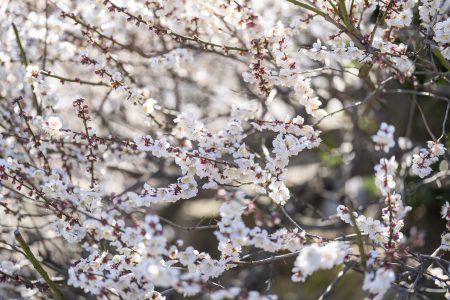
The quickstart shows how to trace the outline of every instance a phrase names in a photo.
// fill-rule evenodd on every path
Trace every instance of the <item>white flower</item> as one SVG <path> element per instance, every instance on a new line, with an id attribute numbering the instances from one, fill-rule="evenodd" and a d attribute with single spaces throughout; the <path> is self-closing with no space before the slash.
<path id="1" fill-rule="evenodd" d="M 403 55 L 399 56 L 391 57 L 391 59 L 394 64 L 395 68 L 397 68 L 399 72 L 405 75 L 406 76 L 410 76 L 414 70 L 414 64 L 406 55 Z"/>
<path id="2" fill-rule="evenodd" d="M 375 183 L 376 185 L 384 196 L 393 191 L 396 186 L 396 171 L 398 167 L 398 163 L 396 161 L 393 155 L 389 160 L 385 158 L 380 159 L 380 163 L 374 167 L 375 172 Z"/>
<path id="3" fill-rule="evenodd" d="M 55 116 L 52 116 L 48 118 L 47 121 L 42 122 L 43 129 L 47 132 L 46 133 L 52 137 L 57 138 L 61 135 L 60 129 L 62 128 L 62 123 L 59 117 Z"/>
<path id="4" fill-rule="evenodd" d="M 430 151 L 433 156 L 441 156 L 445 154 L 445 151 L 446 149 L 443 144 L 432 142 L 434 141 L 429 141 L 428 140 L 427 145 Z"/>
<path id="5" fill-rule="evenodd" d="M 441 22 L 436 23 L 434 27 L 435 36 L 434 39 L 436 42 L 444 44 L 450 43 L 450 18 L 446 20 Z"/>
<path id="6" fill-rule="evenodd" d="M 47 123 L 48 121 L 48 127 L 52 130 L 58 130 L 62 128 L 62 124 L 60 118 L 55 116 L 51 116 L 53 117 L 49 117 Z"/>
<path id="7" fill-rule="evenodd" d="M 369 217 L 365 219 L 365 222 L 363 222 L 364 226 L 362 226 L 361 230 L 362 230 L 364 234 L 368 234 L 370 239 L 374 240 L 376 235 L 376 234 L 381 232 L 384 226 L 382 226 L 381 222 L 378 220 L 373 220 L 375 219 Z"/>
<path id="8" fill-rule="evenodd" d="M 439 160 L 439 156 L 444 155 L 446 149 L 443 144 L 438 143 L 431 141 L 427 142 L 428 149 L 423 148 L 419 150 L 419 153 L 413 155 L 412 173 L 422 178 L 426 177 L 430 174 L 432 170 L 430 166 Z"/>
<path id="9" fill-rule="evenodd" d="M 223 262 L 215 260 L 209 259 L 204 259 L 200 262 L 199 267 L 199 271 L 203 274 L 211 278 L 214 278 L 220 276 L 225 270 L 225 265 Z"/>
<path id="10" fill-rule="evenodd" d="M 154 105 L 158 102 L 154 99 L 152 98 L 148 98 L 143 105 L 143 111 L 148 114 L 152 114 L 155 110 Z"/>
<path id="11" fill-rule="evenodd" d="M 270 183 L 269 188 L 272 192 L 269 192 L 269 197 L 274 200 L 277 204 L 284 205 L 286 204 L 287 200 L 289 200 L 290 196 L 290 194 L 289 190 L 283 182 L 279 181 L 274 181 Z"/>
<path id="12" fill-rule="evenodd" d="M 122 241 L 128 245 L 129 246 L 135 246 L 139 244 L 143 239 L 143 237 L 139 229 L 131 228 L 132 227 L 127 227 L 125 230 L 125 231 L 121 236 Z"/>
<path id="13" fill-rule="evenodd" d="M 233 288 L 219 290 L 214 292 L 210 294 L 211 300 L 219 300 L 234 299 L 238 296 L 240 292 L 240 288 L 236 287 L 231 287 Z"/>
<path id="14" fill-rule="evenodd" d="M 186 266 L 187 266 L 194 263 L 197 258 L 198 253 L 193 247 L 189 247 L 184 251 L 180 251 L 178 254 L 178 259 L 180 263 Z"/>
<path id="15" fill-rule="evenodd" d="M 391 284 L 395 279 L 395 273 L 391 269 L 385 268 L 380 268 L 374 273 L 366 273 L 364 278 L 363 289 L 369 291 L 371 298 L 367 298 L 365 299 L 377 300 L 381 300 L 383 296 L 387 291 L 390 288 Z"/>
<path id="16" fill-rule="evenodd" d="M 339 205 L 337 208 L 337 216 L 341 218 L 344 222 L 350 224 L 351 222 L 350 213 L 348 208 L 343 205 Z"/>
<path id="17" fill-rule="evenodd" d="M 144 135 L 146 136 L 136 137 L 134 140 L 138 148 L 138 150 L 143 151 L 145 152 L 150 151 L 153 149 L 154 142 L 152 137 L 149 135 Z"/>
<path id="18" fill-rule="evenodd" d="M 314 60 L 321 61 L 324 59 L 325 55 L 326 47 L 324 46 L 322 46 L 320 39 L 316 39 L 318 40 L 314 43 L 313 44 L 311 49 L 307 50 L 306 49 L 302 52 L 305 54 L 309 57 Z"/>
<path id="19" fill-rule="evenodd" d="M 343 263 L 345 258 L 350 252 L 350 247 L 343 242 L 334 241 L 322 246 L 315 244 L 304 246 L 300 252 L 294 264 L 293 273 L 294 273 L 291 278 L 294 282 L 303 281 L 311 274 L 320 269 L 330 269 L 334 266 Z"/>
<path id="20" fill-rule="evenodd" d="M 391 16 L 387 19 L 386 20 L 386 24 L 389 26 L 402 27 L 409 26 L 411 23 L 413 17 L 413 13 L 411 9 L 407 9 L 399 12 L 394 11 L 396 10 L 391 10 Z"/>
<path id="21" fill-rule="evenodd" d="M 389 124 L 382 122 L 379 129 L 375 135 L 372 135 L 372 139 L 375 145 L 375 149 L 377 150 L 381 150 L 387 153 L 388 153 L 391 148 L 395 146 L 395 142 L 394 137 L 395 127 L 392 125 L 387 125 Z"/>
<path id="22" fill-rule="evenodd" d="M 28 80 L 29 83 L 39 82 L 37 81 L 41 78 L 39 66 L 34 65 L 28 65 L 26 68 L 26 72 L 25 76 Z"/>
<path id="23" fill-rule="evenodd" d="M 158 140 L 156 140 L 154 141 L 154 145 L 152 149 L 152 154 L 157 157 L 164 157 L 168 155 L 168 154 L 167 150 L 170 146 L 166 139 L 167 138 L 162 138 Z"/>

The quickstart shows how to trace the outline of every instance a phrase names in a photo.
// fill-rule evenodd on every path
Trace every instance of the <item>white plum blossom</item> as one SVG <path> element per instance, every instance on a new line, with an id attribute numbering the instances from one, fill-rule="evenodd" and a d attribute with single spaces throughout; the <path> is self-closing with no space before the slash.
<path id="1" fill-rule="evenodd" d="M 47 120 L 47 121 L 42 122 L 42 126 L 44 130 L 48 135 L 52 137 L 57 138 L 62 134 L 60 131 L 61 127 L 62 129 L 62 124 L 61 119 L 57 116 L 50 116 Z"/>
<path id="2" fill-rule="evenodd" d="M 395 127 L 392 125 L 388 125 L 388 124 L 384 122 L 380 124 L 380 127 L 375 135 L 372 135 L 372 141 L 374 142 L 376 150 L 380 150 L 385 152 L 388 153 L 391 148 L 395 146 L 395 141 L 394 137 Z"/>
<path id="3" fill-rule="evenodd" d="M 439 156 L 441 156 L 445 154 L 446 149 L 443 144 L 434 142 L 430 140 L 427 144 L 428 148 L 426 149 L 424 148 L 420 149 L 418 154 L 414 154 L 413 156 L 412 173 L 422 178 L 426 177 L 432 172 L 431 165 L 435 163 L 439 160 Z"/>
<path id="4" fill-rule="evenodd" d="M 350 252 L 350 248 L 344 242 L 331 242 L 322 246 L 315 244 L 304 246 L 297 257 L 292 272 L 294 273 L 291 278 L 294 282 L 303 281 L 310 275 L 316 271 L 322 269 L 330 269 L 337 265 L 342 264 L 347 256 Z"/>
<path id="5" fill-rule="evenodd" d="M 414 70 L 414 64 L 406 55 L 403 55 L 399 56 L 395 56 L 391 58 L 392 62 L 393 62 L 396 69 L 401 73 L 406 75 L 407 76 L 411 76 L 411 75 Z"/>
<path id="6" fill-rule="evenodd" d="M 380 159 L 380 163 L 374 167 L 375 172 L 375 183 L 378 188 L 384 197 L 389 194 L 388 193 L 394 190 L 396 186 L 396 171 L 398 167 L 398 164 L 394 156 L 389 159 L 384 158 Z"/>
<path id="7" fill-rule="evenodd" d="M 146 100 L 142 107 L 143 107 L 143 111 L 147 114 L 151 114 L 155 111 L 155 107 L 154 107 L 157 102 L 155 99 L 151 98 L 150 98 Z"/>
<path id="8" fill-rule="evenodd" d="M 393 284 L 420 294 L 432 280 L 440 288 L 438 296 L 450 299 L 448 265 L 442 257 L 430 268 L 420 252 L 422 230 L 413 226 L 409 235 L 404 230 L 414 221 L 421 225 L 422 212 L 406 218 L 412 209 L 404 201 L 419 189 L 433 188 L 433 199 L 422 199 L 424 203 L 441 201 L 446 184 L 447 161 L 440 162 L 438 175 L 413 183 L 410 174 L 426 178 L 446 152 L 448 70 L 450 54 L 450 0 L 351 1 L 272 1 L 155 0 L 49 1 L 14 0 L 0 3 L 0 34 L 0 224 L 2 231 L 0 262 L 0 293 L 4 298 L 43 299 L 58 298 L 57 288 L 70 298 L 139 299 L 194 298 L 268 300 L 288 298 L 288 291 L 270 285 L 272 278 L 281 283 L 283 274 L 278 268 L 290 261 L 293 282 L 305 282 L 315 271 L 341 268 L 357 270 L 369 299 L 381 299 Z M 423 143 L 423 125 L 416 126 L 416 99 L 428 111 L 435 112 L 429 126 L 433 132 L 441 127 L 441 136 L 414 153 L 412 147 Z M 450 205 L 447 201 L 440 212 L 446 223 L 437 252 L 450 251 Z M 58 270 L 54 287 L 40 277 L 38 264 Z M 258 276 L 258 267 L 271 265 L 272 272 Z M 21 230 L 27 248 L 13 236 Z M 253 291 L 245 277 L 259 282 Z M 395 134 L 404 133 L 396 149 Z M 344 193 L 351 181 L 355 193 Z M 375 124 L 380 124 L 376 134 L 368 133 Z M 433 218 L 435 210 L 427 210 L 427 217 Z M 330 288 L 339 287 L 332 278 Z M 403 125 L 396 130 L 390 123 Z"/>
<path id="9" fill-rule="evenodd" d="M 40 72 L 40 68 L 36 65 L 28 65 L 26 68 L 26 72 L 25 76 L 31 84 L 32 83 L 37 82 L 41 79 Z"/>
<path id="10" fill-rule="evenodd" d="M 365 215 L 359 215 L 355 212 L 353 212 L 354 217 L 356 225 L 360 231 L 362 235 L 367 235 L 373 241 L 378 244 L 382 244 L 386 242 L 389 238 L 387 229 L 385 225 L 378 220 L 374 220 L 373 218 L 364 216 Z M 353 226 L 355 225 L 352 220 L 350 216 L 350 211 L 346 206 L 340 205 L 337 209 L 337 216 L 341 218 L 344 222 Z"/>
<path id="11" fill-rule="evenodd" d="M 442 54 L 443 55 L 445 59 L 450 60 L 450 49 L 449 45 L 450 41 L 450 23 L 449 19 L 436 23 L 433 29 L 434 29 L 434 39 L 438 44 Z"/>
<path id="12" fill-rule="evenodd" d="M 364 278 L 363 289 L 369 292 L 369 296 L 365 298 L 368 300 L 381 300 L 390 287 L 392 283 L 395 279 L 395 274 L 393 270 L 389 268 L 382 267 L 375 272 L 370 272 L 365 274 Z"/>

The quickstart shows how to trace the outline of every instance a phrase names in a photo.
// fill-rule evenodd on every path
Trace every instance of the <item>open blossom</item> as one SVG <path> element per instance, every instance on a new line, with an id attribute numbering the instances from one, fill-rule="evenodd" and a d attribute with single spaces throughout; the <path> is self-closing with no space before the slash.
<path id="1" fill-rule="evenodd" d="M 445 104 L 450 53 L 450 0 L 347 1 L 275 1 L 153 0 L 53 1 L 48 10 L 43 1 L 15 0 L 0 5 L 7 18 L 0 18 L 0 101 L 0 223 L 4 253 L 0 254 L 0 297 L 50 299 L 55 290 L 38 278 L 29 259 L 33 256 L 15 249 L 20 246 L 8 231 L 24 229 L 24 239 L 43 265 L 62 269 L 56 286 L 70 298 L 160 300 L 169 298 L 273 300 L 271 278 L 281 282 L 285 262 L 293 270 L 289 277 L 295 282 L 304 282 L 317 270 L 344 269 L 330 281 L 322 297 L 329 296 L 342 276 L 359 276 L 368 300 L 381 300 L 392 286 L 401 294 L 412 289 L 418 297 L 434 280 L 440 296 L 450 299 L 448 264 L 427 266 L 432 261 L 421 255 L 415 227 L 407 237 L 401 231 L 412 219 L 420 221 L 422 213 L 406 218 L 411 208 L 405 205 L 402 195 L 413 196 L 416 186 L 439 200 L 446 182 L 411 182 L 407 172 L 426 178 L 444 153 L 446 122 L 438 112 L 430 128 L 443 124 L 443 136 L 412 156 L 412 167 L 408 170 L 413 144 L 422 143 L 423 126 L 414 126 L 418 113 L 397 113 L 408 105 L 408 94 L 440 101 L 423 101 L 423 114 L 433 109 L 440 113 Z M 395 124 L 405 124 L 407 142 L 400 142 L 395 156 L 380 158 L 380 153 L 394 152 L 396 128 L 386 122 L 396 115 Z M 446 203 L 440 212 L 446 223 L 439 250 L 450 251 L 450 203 Z M 301 298 L 303 290 L 294 295 L 277 282 L 273 289 L 283 294 L 280 298 Z M 337 217 L 346 224 L 335 224 L 328 210 L 338 203 L 353 203 L 336 207 Z M 377 133 L 366 135 L 372 124 L 380 124 Z M 431 220 L 435 210 L 426 210 Z M 62 251 L 51 249 L 60 244 Z"/>
<path id="2" fill-rule="evenodd" d="M 410 9 L 406 9 L 400 12 L 393 11 L 391 15 L 386 21 L 386 22 L 388 26 L 403 27 L 410 25 L 413 17 L 413 11 Z"/>
<path id="3" fill-rule="evenodd" d="M 42 123 L 43 128 L 46 132 L 48 134 L 51 136 L 56 138 L 60 136 L 61 134 L 60 130 L 62 127 L 62 123 L 59 117 L 55 116 L 52 116 Z"/>
<path id="4" fill-rule="evenodd" d="M 436 23 L 434 27 L 434 31 L 435 35 L 434 39 L 436 42 L 445 44 L 450 42 L 450 21 L 448 18 L 447 20 L 440 22 Z"/>
<path id="5" fill-rule="evenodd" d="M 369 296 L 365 299 L 370 300 L 381 300 L 386 292 L 390 288 L 392 283 L 395 279 L 395 274 L 392 269 L 383 267 L 374 272 L 370 272 L 365 274 L 364 278 L 363 289 L 369 292 Z"/>
<path id="6" fill-rule="evenodd" d="M 402 27 L 408 26 L 411 24 L 413 17 L 413 9 L 416 4 L 416 0 L 401 0 L 396 2 L 396 10 L 391 10 L 387 17 L 386 22 L 387 26 Z"/>
<path id="7" fill-rule="evenodd" d="M 396 171 L 398 167 L 398 163 L 396 161 L 394 156 L 389 159 L 381 158 L 379 164 L 374 167 L 375 172 L 375 183 L 378 188 L 382 194 L 382 195 L 386 196 L 390 192 L 394 190 L 396 186 Z"/>
<path id="8" fill-rule="evenodd" d="M 38 66 L 34 65 L 28 65 L 26 68 L 26 72 L 25 76 L 31 84 L 32 83 L 36 81 L 36 80 L 40 78 L 40 70 Z"/>
<path id="9" fill-rule="evenodd" d="M 383 122 L 375 135 L 372 135 L 372 139 L 375 145 L 375 149 L 377 150 L 381 150 L 387 153 L 388 153 L 391 148 L 395 146 L 395 141 L 394 137 L 395 127 L 392 125 L 387 125 L 389 124 Z"/>
<path id="10" fill-rule="evenodd" d="M 339 205 L 337 208 L 337 216 L 343 221 L 348 224 L 352 223 L 351 222 L 350 210 L 346 207 L 343 205 Z M 356 219 L 357 215 L 354 211 L 353 213 Z"/>
<path id="11" fill-rule="evenodd" d="M 143 111 L 148 114 L 152 114 L 155 110 L 155 108 L 154 107 L 157 102 L 155 99 L 151 98 L 148 98 L 143 105 Z"/>
<path id="12" fill-rule="evenodd" d="M 414 70 L 414 65 L 413 61 L 409 59 L 406 55 L 402 55 L 398 57 L 396 56 L 390 58 L 394 64 L 396 68 L 401 73 L 406 75 L 407 76 L 411 76 Z"/>
<path id="13" fill-rule="evenodd" d="M 435 163 L 439 160 L 439 156 L 443 156 L 446 150 L 443 144 L 437 143 L 430 140 L 427 144 L 428 148 L 426 149 L 424 148 L 420 149 L 418 154 L 414 154 L 413 156 L 412 173 L 422 178 L 426 177 L 432 172 L 431 165 Z"/>
<path id="14" fill-rule="evenodd" d="M 303 49 L 303 51 L 302 52 L 306 54 L 309 57 L 314 60 L 321 61 L 325 58 L 326 53 L 327 49 L 326 46 L 323 46 L 321 41 L 320 39 L 316 39 L 318 40 L 314 43 L 313 44 L 311 49 Z"/>
<path id="15" fill-rule="evenodd" d="M 357 222 L 358 225 L 363 234 L 367 234 L 368 235 L 370 239 L 375 240 L 377 234 L 382 234 L 382 231 L 383 233 L 385 227 L 381 223 L 379 220 L 375 220 L 371 217 L 367 218 L 362 215 L 358 217 Z"/>
<path id="16" fill-rule="evenodd" d="M 83 227 L 78 224 L 76 224 L 69 226 L 59 219 L 52 224 L 52 228 L 54 232 L 60 235 L 70 243 L 73 243 L 81 241 L 85 236 L 86 234 L 86 228 Z"/>
<path id="17" fill-rule="evenodd" d="M 437 22 L 434 27 L 434 39 L 438 44 L 440 50 L 445 59 L 450 60 L 450 49 L 449 45 L 450 41 L 450 19 L 445 20 L 440 22 Z"/>
<path id="18" fill-rule="evenodd" d="M 365 215 L 359 215 L 355 212 L 352 212 L 354 216 L 356 225 L 359 229 L 363 235 L 367 235 L 373 241 L 378 244 L 384 244 L 388 239 L 388 230 L 386 226 L 378 220 L 374 220 L 373 218 L 364 216 Z M 350 216 L 350 211 L 346 206 L 341 205 L 337 207 L 337 216 L 341 218 L 343 221 L 352 226 L 354 226 Z"/>
<path id="19" fill-rule="evenodd" d="M 343 242 L 331 242 L 323 246 L 312 244 L 302 248 L 294 264 L 294 267 L 292 271 L 294 273 L 291 278 L 294 282 L 303 281 L 310 275 L 316 271 L 322 269 L 330 269 L 337 265 L 342 264 L 347 256 L 350 252 L 350 248 Z"/>
<path id="20" fill-rule="evenodd" d="M 270 191 L 272 192 L 269 192 L 269 197 L 273 199 L 276 203 L 283 205 L 286 204 L 287 201 L 290 197 L 290 193 L 288 189 L 285 185 L 285 184 L 280 181 L 277 181 L 273 180 L 269 186 Z"/>

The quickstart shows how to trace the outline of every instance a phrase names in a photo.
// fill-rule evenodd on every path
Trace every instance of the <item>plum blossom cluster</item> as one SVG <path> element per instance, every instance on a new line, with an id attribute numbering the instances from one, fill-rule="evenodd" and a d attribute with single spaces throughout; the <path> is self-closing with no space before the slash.
<path id="1" fill-rule="evenodd" d="M 244 247 L 248 247 L 252 246 L 263 250 L 269 252 L 275 253 L 281 251 L 286 251 L 294 253 L 302 249 L 305 241 L 305 232 L 299 232 L 298 227 L 291 231 L 284 228 L 280 229 L 270 234 L 267 230 L 257 226 L 250 228 L 246 226 L 242 218 L 243 214 L 249 213 L 252 203 L 247 199 L 243 193 L 232 193 L 224 196 L 230 200 L 222 204 L 219 211 L 221 219 L 218 225 L 218 230 L 214 233 L 219 242 L 218 246 L 222 259 L 233 261 L 239 259 Z"/>
<path id="2" fill-rule="evenodd" d="M 443 144 L 437 142 L 431 141 L 427 141 L 427 148 L 421 148 L 418 154 L 414 154 L 413 156 L 412 173 L 422 178 L 429 176 L 432 171 L 431 165 L 439 161 L 439 157 L 445 154 L 446 149 Z"/>
<path id="3" fill-rule="evenodd" d="M 450 23 L 448 19 L 447 20 L 440 22 L 436 23 L 435 27 L 434 28 L 435 34 L 434 39 L 438 44 L 438 45 L 441 50 L 442 54 L 446 59 L 450 59 L 450 46 L 449 48 L 450 40 Z"/>
<path id="4" fill-rule="evenodd" d="M 199 252 L 190 247 L 180 251 L 181 241 L 171 245 L 165 236 L 158 217 L 153 215 L 147 215 L 143 222 L 133 227 L 128 227 L 121 219 L 114 224 L 103 225 L 101 221 L 92 219 L 84 221 L 90 234 L 94 234 L 96 239 L 104 239 L 117 248 L 114 254 L 89 246 L 86 250 L 90 252 L 89 256 L 75 262 L 69 270 L 69 284 L 83 289 L 87 292 L 99 296 L 107 294 L 132 297 L 136 299 L 146 299 L 150 298 L 165 299 L 155 288 L 173 288 L 185 296 L 194 295 L 200 292 L 209 278 L 218 277 L 225 269 L 224 262 L 212 259 L 208 254 Z M 188 271 L 184 271 L 179 266 L 184 266 Z"/>
<path id="5" fill-rule="evenodd" d="M 316 131 L 312 126 L 302 124 L 305 120 L 299 116 L 291 120 L 287 119 L 286 122 L 257 120 L 251 124 L 258 130 L 268 130 L 279 133 L 272 141 L 274 157 L 268 157 L 266 166 L 271 176 L 267 178 L 270 180 L 269 189 L 269 196 L 278 204 L 284 205 L 290 197 L 289 191 L 283 182 L 286 174 L 290 156 L 294 156 L 303 150 L 318 147 L 321 141 L 319 137 L 320 131 Z"/>
<path id="6" fill-rule="evenodd" d="M 365 273 L 363 285 L 363 289 L 369 292 L 369 295 L 364 299 L 369 300 L 381 300 L 385 294 L 390 288 L 392 283 L 396 280 L 394 271 L 388 266 L 382 266 L 382 262 L 380 259 L 379 254 L 375 249 L 369 253 L 369 259 L 367 263 L 368 271 Z"/>
<path id="7" fill-rule="evenodd" d="M 376 300 L 380 300 L 391 286 L 392 283 L 395 279 L 395 273 L 391 269 L 385 268 L 380 268 L 374 273 L 370 274 L 366 274 L 364 280 L 363 289 L 369 291 L 370 295 L 365 299 Z"/>
<path id="8" fill-rule="evenodd" d="M 237 116 L 230 121 L 225 129 L 217 133 L 210 133 L 203 123 L 194 120 L 192 114 L 182 113 L 175 119 L 176 125 L 172 132 L 176 137 L 185 139 L 183 147 L 172 147 L 165 137 L 155 140 L 150 136 L 141 136 L 134 140 L 138 150 L 151 152 L 155 157 L 174 158 L 176 163 L 181 169 L 184 176 L 178 179 L 179 184 L 174 184 L 166 188 L 152 188 L 146 185 L 143 192 L 139 195 L 128 193 L 135 205 L 149 204 L 164 201 L 172 202 L 193 197 L 197 192 L 197 184 L 194 176 L 208 180 L 202 188 L 213 188 L 220 184 L 231 184 L 248 183 L 254 186 L 255 190 L 261 193 L 266 193 L 277 203 L 284 205 L 291 196 L 283 181 L 286 174 L 290 156 L 294 156 L 306 149 L 312 149 L 320 144 L 319 132 L 314 130 L 312 126 L 303 125 L 303 118 L 298 117 L 286 122 L 257 120 L 251 123 L 257 130 L 267 130 L 278 132 L 272 143 L 274 155 L 266 158 L 265 165 L 261 165 L 254 153 L 248 150 L 243 139 L 245 138 L 241 116 Z M 228 144 L 232 147 L 221 147 Z M 226 157 L 232 160 L 221 160 Z"/>
<path id="9" fill-rule="evenodd" d="M 375 145 L 375 149 L 378 151 L 383 151 L 386 153 L 388 153 L 390 149 L 394 147 L 395 145 L 395 141 L 394 137 L 395 127 L 392 125 L 388 125 L 388 124 L 384 122 L 380 124 L 380 127 L 375 135 L 372 136 L 372 141 L 373 141 Z"/>
<path id="10" fill-rule="evenodd" d="M 391 10 L 386 19 L 386 24 L 391 27 L 398 27 L 396 28 L 408 26 L 411 24 L 413 16 L 413 12 L 412 7 L 413 9 L 416 3 L 414 0 L 407 0 L 405 1 L 399 1 L 399 3 L 396 3 L 396 9 Z"/>
<path id="11" fill-rule="evenodd" d="M 17 0 L 0 3 L 0 36 L 0 171 L 0 223 L 2 230 L 0 261 L 0 293 L 8 298 L 50 299 L 54 298 L 139 299 L 194 298 L 268 300 L 288 297 L 286 292 L 271 283 L 273 278 L 257 279 L 256 267 L 270 265 L 272 277 L 287 274 L 294 283 L 305 281 L 318 270 L 342 271 L 320 298 L 325 298 L 349 269 L 356 270 L 369 300 L 380 300 L 391 288 L 401 293 L 427 293 L 427 280 L 432 280 L 449 299 L 448 262 L 442 254 L 450 249 L 450 204 L 443 205 L 442 216 L 447 223 L 437 251 L 431 255 L 422 255 L 404 229 L 410 207 L 404 204 L 410 182 L 421 184 L 407 172 L 425 178 L 433 172 L 432 166 L 446 153 L 446 126 L 450 104 L 446 94 L 450 57 L 449 0 L 362 1 L 308 1 L 121 0 L 41 1 Z M 443 122 L 431 126 L 442 126 L 442 136 L 413 155 L 411 169 L 408 155 L 379 158 L 372 149 L 389 154 L 395 146 L 395 127 L 383 122 L 371 137 L 368 127 L 390 117 L 390 94 L 400 94 L 397 104 L 414 95 L 409 123 L 414 123 L 415 107 L 425 96 L 447 106 Z M 375 191 L 363 179 L 373 169 Z M 347 193 L 347 182 L 355 182 L 360 193 Z M 328 215 L 340 201 L 336 214 L 343 223 Z M 259 281 L 257 287 L 241 279 L 246 276 Z M 380 208 L 370 218 L 365 206 Z M 24 234 L 24 241 L 11 234 L 14 229 Z M 290 258 L 294 264 L 277 264 Z M 439 188 L 446 182 L 440 177 Z"/>
<path id="12" fill-rule="evenodd" d="M 429 33 L 433 35 L 433 41 L 444 57 L 448 60 L 450 59 L 449 41 L 449 31 L 448 26 L 449 24 L 447 16 L 448 16 L 448 9 L 450 5 L 447 1 L 437 0 L 424 0 L 419 8 L 419 12 L 423 27 L 426 28 Z"/>
<path id="13" fill-rule="evenodd" d="M 394 156 L 389 159 L 383 157 L 374 168 L 375 172 L 375 183 L 384 198 L 385 207 L 381 211 L 382 221 L 376 220 L 357 213 L 342 205 L 338 206 L 337 211 L 337 215 L 345 222 L 355 227 L 361 234 L 366 235 L 375 243 L 383 246 L 385 259 L 381 260 L 377 251 L 371 251 L 368 258 L 367 265 L 367 270 L 364 277 L 363 289 L 369 291 L 369 296 L 365 299 L 382 299 L 384 295 L 391 285 L 395 280 L 395 274 L 391 267 L 387 264 L 392 258 L 397 248 L 404 239 L 403 234 L 401 231 L 404 225 L 403 219 L 412 208 L 408 206 L 404 206 L 401 195 L 396 190 L 399 178 L 396 174 L 398 168 L 398 164 Z M 392 133 L 396 130 L 383 122 L 378 133 L 371 138 L 376 142 L 380 143 L 383 147 L 390 144 L 387 148 L 387 153 L 394 144 Z"/>
<path id="14" fill-rule="evenodd" d="M 42 128 L 44 129 L 45 133 L 49 135 L 51 137 L 56 138 L 60 137 L 61 133 L 60 130 L 62 127 L 62 123 L 59 117 L 57 116 L 50 116 L 47 120 L 42 122 Z"/>
<path id="15" fill-rule="evenodd" d="M 386 228 L 385 235 L 386 239 L 385 241 L 388 255 L 391 255 L 395 248 L 395 244 L 402 240 L 403 236 L 401 230 L 404 225 L 403 219 L 412 208 L 404 205 L 401 194 L 396 191 L 397 183 L 398 177 L 397 179 L 396 172 L 399 164 L 396 162 L 395 157 L 391 157 L 389 160 L 385 158 L 380 159 L 380 163 L 375 166 L 375 183 L 384 198 L 384 202 L 386 206 L 382 209 L 382 218 L 384 225 Z"/>
<path id="16" fill-rule="evenodd" d="M 383 196 L 387 196 L 391 191 L 395 190 L 397 178 L 396 172 L 398 167 L 398 163 L 393 155 L 390 159 L 384 158 L 380 159 L 380 162 L 374 167 L 375 175 L 375 183 L 377 187 L 380 191 Z"/>
<path id="17" fill-rule="evenodd" d="M 373 218 L 364 216 L 365 215 L 359 215 L 355 212 L 353 212 L 353 218 L 354 216 L 356 226 L 358 227 L 362 234 L 367 235 L 370 239 L 379 244 L 385 243 L 388 239 L 387 233 L 388 231 L 385 225 L 378 220 L 374 220 Z M 337 216 L 341 218 L 345 222 L 350 225 L 354 226 L 353 223 L 352 218 L 349 214 L 351 213 L 348 208 L 340 204 L 337 209 Z"/>
<path id="18" fill-rule="evenodd" d="M 316 271 L 322 269 L 330 269 L 337 265 L 342 264 L 351 252 L 351 249 L 344 242 L 334 241 L 323 245 L 313 244 L 303 247 L 296 259 L 292 270 L 293 274 L 291 279 L 295 282 L 305 281 L 307 277 Z"/>

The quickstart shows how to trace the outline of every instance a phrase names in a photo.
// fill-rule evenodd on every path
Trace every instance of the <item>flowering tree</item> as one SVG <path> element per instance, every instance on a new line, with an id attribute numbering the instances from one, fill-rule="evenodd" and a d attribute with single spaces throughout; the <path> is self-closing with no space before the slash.
<path id="1" fill-rule="evenodd" d="M 450 205 L 445 201 L 448 194 L 447 120 L 449 111 L 450 41 L 450 1 L 444 0 L 284 0 L 155 0 L 53 1 L 7 0 L 0 2 L 1 32 L 0 57 L 0 195 L 2 235 L 0 241 L 0 293 L 8 298 L 53 299 L 170 299 L 190 297 L 201 299 L 300 299 L 276 282 L 293 281 L 306 296 L 314 291 L 302 282 L 324 269 L 333 275 L 316 297 L 335 299 L 340 281 L 351 275 L 361 284 L 352 286 L 352 293 L 362 290 L 357 299 L 381 299 L 388 292 L 402 299 L 450 298 L 449 261 L 444 257 L 450 248 Z M 413 223 L 422 206 L 411 200 L 416 194 L 442 206 L 442 227 L 425 233 Z M 430 209 L 428 217 L 437 219 L 439 214 Z"/>

